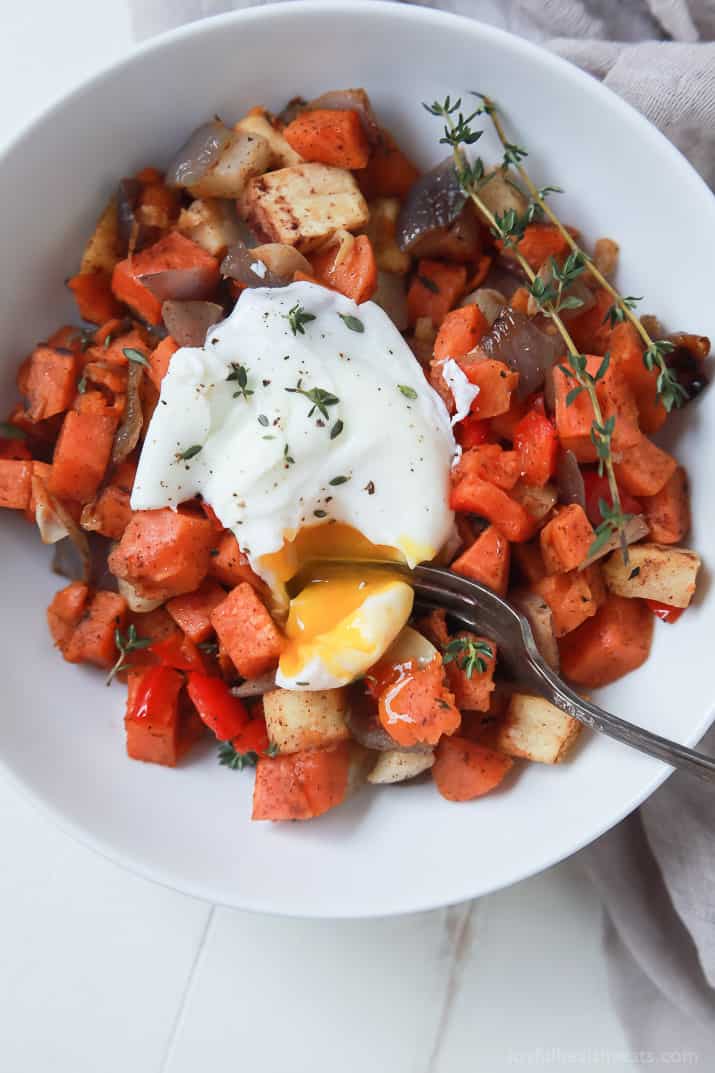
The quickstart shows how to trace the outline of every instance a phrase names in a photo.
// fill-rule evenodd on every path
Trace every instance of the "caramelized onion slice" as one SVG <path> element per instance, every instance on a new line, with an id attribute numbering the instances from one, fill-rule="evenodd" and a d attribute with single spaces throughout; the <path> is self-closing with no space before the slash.
<path id="1" fill-rule="evenodd" d="M 476 360 L 484 356 L 499 360 L 519 374 L 517 396 L 523 399 L 544 387 L 546 377 L 564 348 L 560 338 L 549 336 L 539 328 L 525 315 L 508 307 L 503 309 L 493 324 L 488 334 L 482 338 L 476 350 L 472 352 Z"/>
<path id="2" fill-rule="evenodd" d="M 416 180 L 409 192 L 398 217 L 395 236 L 398 245 L 403 252 L 410 252 L 417 243 L 433 232 L 450 227 L 461 213 L 467 199 L 456 175 L 453 158 L 451 156 Z"/>
<path id="3" fill-rule="evenodd" d="M 247 287 L 275 287 L 284 286 L 292 281 L 296 271 L 300 271 L 308 275 L 312 275 L 312 269 L 306 258 L 295 249 L 279 243 L 269 243 L 249 249 L 242 241 L 230 246 L 221 264 L 221 274 Z"/>
<path id="4" fill-rule="evenodd" d="M 127 377 L 126 403 L 121 423 L 116 432 L 112 449 L 112 463 L 117 464 L 125 460 L 132 452 L 138 443 L 143 425 L 143 414 L 140 391 L 144 373 L 144 367 L 137 362 L 130 362 Z"/>
<path id="5" fill-rule="evenodd" d="M 173 299 L 178 300 L 200 300 L 209 298 L 215 290 L 214 280 L 207 274 L 205 267 L 200 265 L 182 268 L 166 269 L 155 273 L 140 275 L 137 279 L 162 301 Z"/>
<path id="6" fill-rule="evenodd" d="M 191 187 L 198 183 L 217 162 L 232 138 L 232 131 L 219 120 L 213 120 L 196 128 L 187 141 L 179 150 L 167 168 L 165 181 L 168 186 Z"/>
<path id="7" fill-rule="evenodd" d="M 223 307 L 214 302 L 202 301 L 184 301 L 168 300 L 163 303 L 162 310 L 163 321 L 169 333 L 179 347 L 200 347 L 204 345 L 209 328 L 218 323 L 224 316 Z"/>
<path id="8" fill-rule="evenodd" d="M 556 483 L 558 491 L 559 502 L 566 505 L 575 504 L 585 508 L 586 501 L 584 479 L 577 458 L 572 450 L 561 450 L 559 454 L 556 475 Z"/>

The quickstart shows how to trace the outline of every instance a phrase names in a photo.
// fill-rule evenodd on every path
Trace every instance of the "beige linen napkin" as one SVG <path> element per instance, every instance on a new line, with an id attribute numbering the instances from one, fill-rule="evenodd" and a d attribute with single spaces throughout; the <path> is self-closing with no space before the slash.
<path id="1" fill-rule="evenodd" d="M 603 899 L 605 910 L 605 942 L 614 997 L 638 1063 L 650 1066 L 697 1065 L 702 1070 L 715 1069 L 715 792 L 685 775 L 674 775 L 642 808 L 580 855 Z M 635 106 L 678 146 L 713 187 L 715 180 L 715 0 L 413 0 L 416 4 L 472 16 L 542 43 L 594 75 Z M 130 0 L 136 36 L 141 38 L 186 22 L 233 8 L 260 6 L 262 0 Z M 701 744 L 705 750 L 715 754 L 715 730 Z"/>

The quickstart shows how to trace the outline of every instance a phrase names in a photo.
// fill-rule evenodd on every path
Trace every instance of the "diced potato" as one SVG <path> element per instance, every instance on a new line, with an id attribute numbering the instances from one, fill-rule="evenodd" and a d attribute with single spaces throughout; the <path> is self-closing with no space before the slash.
<path id="1" fill-rule="evenodd" d="M 121 596 L 124 598 L 130 611 L 135 613 L 142 614 L 150 612 L 161 606 L 165 601 L 164 595 L 158 598 L 150 598 L 140 595 L 133 585 L 129 582 L 122 578 L 117 578 L 117 587 Z"/>
<path id="2" fill-rule="evenodd" d="M 496 215 L 501 215 L 510 210 L 514 210 L 519 217 L 523 216 L 528 206 L 528 198 L 515 184 L 513 178 L 500 167 L 487 170 L 487 174 L 492 176 L 480 188 L 479 196 L 488 209 Z"/>
<path id="3" fill-rule="evenodd" d="M 415 777 L 433 766 L 435 757 L 433 751 L 418 753 L 408 753 L 396 750 L 380 753 L 374 766 L 367 777 L 367 781 L 374 784 L 390 784 L 405 781 Z"/>
<path id="4" fill-rule="evenodd" d="M 269 739 L 283 753 L 293 753 L 304 749 L 331 745 L 350 737 L 345 715 L 347 704 L 347 695 L 345 689 L 336 689 L 312 692 L 303 692 L 278 689 L 264 694 L 263 703 Z"/>
<path id="5" fill-rule="evenodd" d="M 255 176 L 260 176 L 272 163 L 272 152 L 270 144 L 259 135 L 236 131 L 214 165 L 196 182 L 189 188 L 191 195 L 202 198 L 240 198 L 248 181 Z"/>
<path id="6" fill-rule="evenodd" d="M 368 206 L 352 174 L 346 170 L 317 163 L 305 163 L 285 168 L 251 179 L 248 184 L 242 202 L 243 214 L 250 224 L 273 241 L 296 246 L 303 252 L 314 249 L 337 229 L 356 230 L 365 226 L 369 218 Z"/>
<path id="7" fill-rule="evenodd" d="M 509 599 L 516 609 L 521 612 L 530 624 L 538 650 L 546 662 L 558 672 L 560 663 L 558 644 L 555 636 L 551 609 L 541 595 L 527 590 L 515 590 L 510 595 Z"/>
<path id="8" fill-rule="evenodd" d="M 255 112 L 247 115 L 235 124 L 235 130 L 258 135 L 269 143 L 273 157 L 272 166 L 286 167 L 301 163 L 304 159 L 292 147 L 278 130 L 272 126 L 264 113 Z"/>
<path id="9" fill-rule="evenodd" d="M 495 731 L 494 747 L 507 755 L 542 763 L 554 764 L 562 761 L 574 743 L 581 729 L 581 724 L 540 696 L 516 693 L 512 696 L 504 717 Z"/>
<path id="10" fill-rule="evenodd" d="M 700 557 L 691 550 L 645 542 L 629 549 L 629 562 L 625 565 L 621 551 L 614 552 L 602 566 L 603 575 L 606 585 L 611 592 L 624 597 L 637 597 L 654 600 L 673 607 L 687 608 L 695 591 L 697 575 L 701 564 Z"/>
<path id="11" fill-rule="evenodd" d="M 401 204 L 398 198 L 377 198 L 369 204 L 369 220 L 366 233 L 370 239 L 374 252 L 378 269 L 386 272 L 404 274 L 410 270 L 412 260 L 409 254 L 401 250 L 397 244 L 395 236 L 396 226 Z"/>
<path id="12" fill-rule="evenodd" d="M 179 232 L 196 243 L 213 256 L 220 258 L 225 254 L 227 247 L 237 241 L 241 236 L 234 203 L 224 199 L 195 199 L 189 207 L 181 211 L 177 225 Z"/>
<path id="13" fill-rule="evenodd" d="M 120 258 L 119 245 L 118 219 L 116 198 L 112 197 L 102 213 L 89 240 L 86 245 L 81 259 L 80 274 L 90 274 L 100 271 L 111 273 Z"/>

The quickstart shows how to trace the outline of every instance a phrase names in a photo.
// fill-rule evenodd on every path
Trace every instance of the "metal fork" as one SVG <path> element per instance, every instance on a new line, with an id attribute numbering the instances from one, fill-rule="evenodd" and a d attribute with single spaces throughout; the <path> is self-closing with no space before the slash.
<path id="1" fill-rule="evenodd" d="M 500 662 L 506 666 L 515 680 L 544 697 L 557 707 L 586 726 L 679 769 L 685 770 L 706 781 L 715 782 L 715 760 L 705 755 L 624 720 L 580 697 L 549 666 L 540 655 L 529 622 L 506 601 L 481 584 L 456 574 L 447 569 L 433 566 L 418 566 L 412 570 L 399 563 L 370 563 L 365 566 L 380 566 L 404 574 L 414 590 L 417 600 L 428 607 L 442 608 L 469 628 L 477 630 L 494 641 L 497 646 Z"/>

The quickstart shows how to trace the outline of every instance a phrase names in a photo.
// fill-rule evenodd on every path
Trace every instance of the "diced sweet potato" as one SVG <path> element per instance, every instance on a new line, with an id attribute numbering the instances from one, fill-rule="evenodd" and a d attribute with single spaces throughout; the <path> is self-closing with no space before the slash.
<path id="1" fill-rule="evenodd" d="M 628 492 L 635 496 L 655 496 L 664 488 L 677 469 L 677 464 L 674 458 L 659 448 L 642 434 L 637 444 L 626 450 L 620 451 L 620 460 L 614 465 L 618 482 Z"/>
<path id="2" fill-rule="evenodd" d="M 683 468 L 679 466 L 660 491 L 653 496 L 642 498 L 641 502 L 652 539 L 658 544 L 678 544 L 685 538 L 690 528 L 691 520 L 687 476 Z"/>
<path id="3" fill-rule="evenodd" d="M 445 656 L 445 669 L 448 685 L 454 696 L 455 704 L 460 710 L 487 711 L 490 705 L 490 698 L 495 687 L 493 679 L 496 662 L 497 647 L 488 638 L 479 636 L 469 631 L 464 630 L 456 634 L 450 642 L 451 646 L 462 641 L 468 643 L 479 644 L 490 650 L 492 655 L 488 656 L 485 649 L 479 657 L 486 667 L 482 672 L 467 659 L 470 650 L 466 647 L 458 651 L 454 660 Z"/>
<path id="4" fill-rule="evenodd" d="M 419 743 L 434 745 L 443 734 L 453 734 L 460 725 L 461 716 L 454 703 L 454 696 L 445 685 L 445 670 L 441 657 L 437 652 L 431 662 L 423 665 L 408 663 L 388 670 L 387 678 L 382 676 L 379 669 L 374 672 L 378 677 L 377 695 L 379 719 L 383 727 L 392 738 L 401 745 L 410 746 Z"/>
<path id="5" fill-rule="evenodd" d="M 129 582 L 140 595 L 150 599 L 163 599 L 193 591 L 207 574 L 211 551 L 215 538 L 213 527 L 206 519 L 166 509 L 142 511 L 134 513 L 118 544 L 111 553 L 108 560 L 110 569 L 116 576 Z"/>
<path id="6" fill-rule="evenodd" d="M 439 328 L 449 312 L 455 305 L 464 292 L 467 274 L 466 269 L 463 265 L 448 264 L 438 260 L 421 259 L 418 264 L 417 272 L 410 285 L 407 296 L 409 324 L 414 325 L 418 318 L 430 318 L 434 327 Z"/>
<path id="7" fill-rule="evenodd" d="M 365 234 L 356 237 L 349 252 L 343 258 L 339 257 L 340 247 L 331 246 L 314 254 L 311 262 L 316 280 L 337 291 L 359 304 L 371 298 L 377 285 L 377 265 L 370 240 Z"/>
<path id="8" fill-rule="evenodd" d="M 207 577 L 196 590 L 173 598 L 167 602 L 166 609 L 180 628 L 193 643 L 199 644 L 207 640 L 213 632 L 210 617 L 211 613 L 226 597 L 225 589 Z"/>
<path id="9" fill-rule="evenodd" d="M 607 316 L 608 311 L 613 304 L 613 298 L 606 290 L 599 288 L 595 293 L 595 302 L 593 306 L 570 319 L 568 323 L 569 332 L 576 346 L 580 353 L 596 355 L 604 355 L 610 346 L 611 338 L 611 329 Z"/>
<path id="10" fill-rule="evenodd" d="M 518 384 L 519 374 L 498 360 L 489 358 L 470 362 L 458 362 L 470 381 L 480 389 L 472 405 L 471 414 L 482 419 L 493 418 L 508 412 L 511 406 L 512 395 Z"/>
<path id="11" fill-rule="evenodd" d="M 366 197 L 370 199 L 377 197 L 391 197 L 404 198 L 419 175 L 418 170 L 400 149 L 389 131 L 381 129 L 378 144 L 374 147 L 367 167 L 361 171 L 357 177 L 361 188 Z"/>
<path id="12" fill-rule="evenodd" d="M 555 418 L 560 441 L 565 450 L 572 450 L 580 462 L 593 462 L 597 460 L 597 453 L 591 437 L 595 411 L 587 394 L 584 390 L 574 399 L 571 394 L 577 387 L 576 381 L 558 368 L 554 368 Z M 615 450 L 620 451 L 630 448 L 639 441 L 638 412 L 635 398 L 618 366 L 611 364 L 604 375 L 597 380 L 596 391 L 604 420 L 615 419 L 612 443 Z M 601 357 L 590 356 L 587 361 L 587 370 L 594 378 L 598 374 L 602 361 Z"/>
<path id="13" fill-rule="evenodd" d="M 658 372 L 656 368 L 648 370 L 643 360 L 644 348 L 636 329 L 628 321 L 615 326 L 610 334 L 608 346 L 613 366 L 620 371 L 628 384 L 636 400 L 639 414 L 639 421 L 642 431 L 650 435 L 656 432 L 664 423 L 667 418 L 667 411 L 657 397 L 657 388 Z"/>
<path id="14" fill-rule="evenodd" d="M 68 280 L 68 285 L 75 298 L 80 316 L 83 320 L 96 324 L 101 324 L 113 317 L 120 315 L 121 307 L 112 293 L 111 284 L 111 275 L 109 271 L 100 270 L 77 275 Z"/>
<path id="15" fill-rule="evenodd" d="M 436 751 L 436 759 L 432 769 L 433 778 L 441 795 L 448 800 L 458 802 L 470 800 L 484 795 L 499 785 L 513 765 L 511 758 L 461 736 L 455 736 L 441 739 Z"/>
<path id="16" fill-rule="evenodd" d="M 586 559 L 595 538 L 595 533 L 582 507 L 577 504 L 571 504 L 559 510 L 540 532 L 540 543 L 543 559 L 547 572 L 551 574 L 568 572 L 581 565 Z"/>
<path id="17" fill-rule="evenodd" d="M 569 573 L 555 574 L 549 575 L 534 583 L 532 587 L 546 602 L 551 609 L 553 629 L 556 637 L 561 637 L 576 629 L 589 618 L 596 614 L 599 605 L 585 573 L 574 571 Z"/>
<path id="18" fill-rule="evenodd" d="M 42 344 L 34 350 L 30 358 L 22 391 L 27 397 L 28 403 L 27 412 L 31 421 L 39 421 L 64 412 L 70 408 L 76 392 L 77 374 L 77 360 L 75 354 Z"/>
<path id="19" fill-rule="evenodd" d="M 101 667 L 111 667 L 117 656 L 115 640 L 115 631 L 123 628 L 127 612 L 126 602 L 120 594 L 100 590 L 90 599 L 78 624 L 64 644 L 63 653 L 65 659 L 72 663 L 88 662 Z"/>
<path id="20" fill-rule="evenodd" d="M 302 111 L 283 131 L 283 136 L 290 146 L 305 160 L 348 169 L 360 169 L 366 167 L 369 159 L 369 144 L 359 115 L 356 111 L 324 109 Z"/>
<path id="21" fill-rule="evenodd" d="M 148 371 L 151 379 L 157 389 L 160 390 L 162 381 L 168 370 L 171 359 L 178 348 L 178 346 L 171 336 L 166 336 L 155 348 L 150 354 L 148 358 L 150 367 Z"/>
<path id="22" fill-rule="evenodd" d="M 489 329 L 489 323 L 479 307 L 475 303 L 450 311 L 443 321 L 435 341 L 434 356 L 436 360 L 441 361 L 450 358 L 462 357 L 472 350 Z"/>
<path id="23" fill-rule="evenodd" d="M 230 530 L 226 530 L 220 538 L 218 544 L 211 555 L 209 566 L 209 575 L 224 585 L 233 587 L 245 582 L 249 583 L 259 592 L 265 592 L 265 585 L 252 569 L 248 559 L 241 551 L 236 538 Z"/>
<path id="24" fill-rule="evenodd" d="M 74 581 L 56 593 L 47 609 L 47 620 L 50 633 L 56 646 L 62 650 L 78 625 L 84 613 L 90 593 L 88 586 L 82 582 Z"/>
<path id="25" fill-rule="evenodd" d="M 84 530 L 97 532 L 113 541 L 119 541 L 132 517 L 132 512 L 130 504 L 130 489 L 124 488 L 113 482 L 103 489 L 93 501 L 84 505 L 81 516 L 81 525 Z"/>
<path id="26" fill-rule="evenodd" d="M 112 278 L 112 289 L 117 298 L 128 305 L 151 325 L 161 324 L 162 302 L 142 281 L 142 277 L 169 271 L 190 270 L 195 277 L 192 292 L 193 298 L 210 298 L 219 282 L 219 272 L 218 261 L 190 239 L 174 231 L 132 257 L 119 262 L 115 267 Z"/>
<path id="27" fill-rule="evenodd" d="M 553 224 L 547 223 L 531 223 L 525 229 L 524 234 L 517 244 L 518 251 L 528 262 L 535 272 L 552 256 L 557 258 L 568 252 L 569 248 L 567 241 Z M 514 253 L 509 249 L 504 248 L 504 256 L 513 257 Z M 499 247 L 502 242 L 496 242 Z"/>
<path id="28" fill-rule="evenodd" d="M 458 557 L 451 565 L 452 570 L 487 586 L 500 595 L 505 596 L 508 587 L 510 556 L 510 544 L 496 526 L 490 525 L 480 535 L 469 548 Z"/>
<path id="29" fill-rule="evenodd" d="M 59 498 L 84 503 L 93 498 L 103 478 L 110 459 L 117 423 L 116 417 L 105 412 L 96 413 L 69 411 L 65 417 L 55 448 L 48 490 Z"/>
<path id="30" fill-rule="evenodd" d="M 184 677 L 177 671 L 163 666 L 128 675 L 128 691 L 125 721 L 127 755 L 133 759 L 173 767 L 177 764 L 181 751 L 180 728 L 180 692 Z"/>
<path id="31" fill-rule="evenodd" d="M 468 450 L 463 453 L 457 465 L 452 472 L 452 476 L 457 482 L 463 478 L 474 477 L 488 481 L 507 492 L 513 488 L 520 476 L 520 459 L 515 451 L 506 451 L 497 444 L 482 444 Z"/>
<path id="32" fill-rule="evenodd" d="M 309 819 L 319 816 L 342 802 L 346 796 L 350 764 L 351 744 L 347 741 L 325 748 L 306 750 L 285 756 L 260 757 L 257 764 L 254 790 L 252 820 L 286 820 Z"/>
<path id="33" fill-rule="evenodd" d="M 25 460 L 12 460 L 0 459 L 0 508 L 27 510 L 30 504 L 31 494 L 32 462 Z"/>
<path id="34" fill-rule="evenodd" d="M 485 518 L 498 528 L 508 540 L 516 542 L 529 540 L 535 531 L 535 523 L 525 509 L 505 492 L 488 482 L 477 478 L 470 477 L 462 480 L 451 490 L 450 503 L 452 509 L 476 514 Z"/>
<path id="35" fill-rule="evenodd" d="M 283 646 L 282 634 L 250 584 L 242 582 L 210 613 L 211 623 L 236 668 L 241 676 L 247 678 L 257 677 L 277 665 Z"/>
<path id="36" fill-rule="evenodd" d="M 647 658 L 650 650 L 655 620 L 644 601 L 611 595 L 594 617 L 563 639 L 560 645 L 562 673 L 576 684 L 591 688 L 605 686 L 641 666 Z"/>

